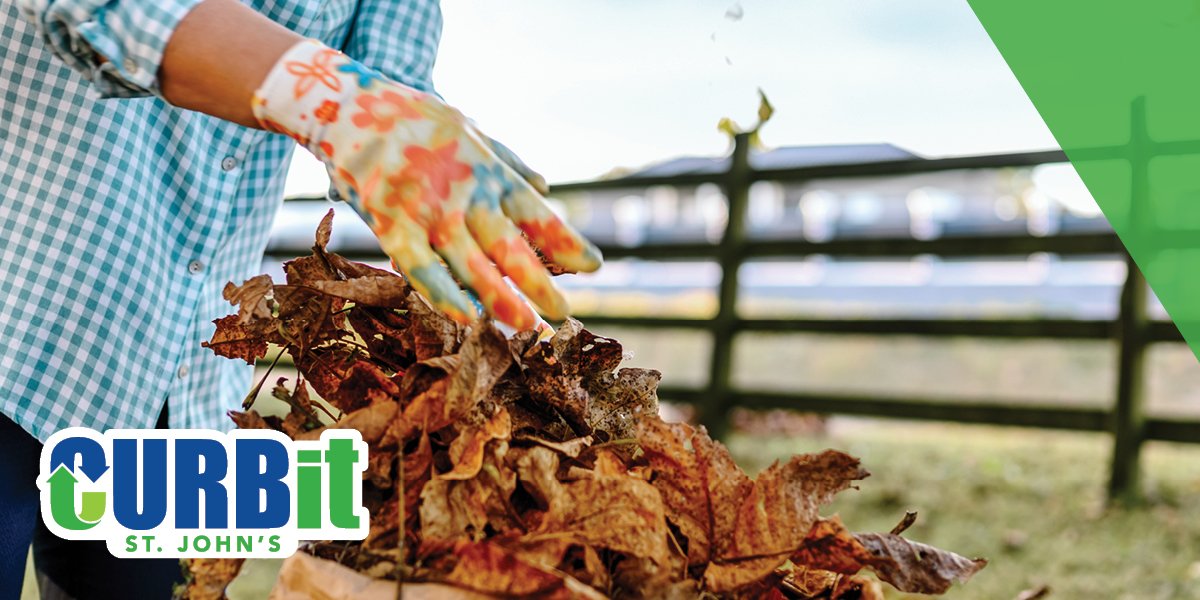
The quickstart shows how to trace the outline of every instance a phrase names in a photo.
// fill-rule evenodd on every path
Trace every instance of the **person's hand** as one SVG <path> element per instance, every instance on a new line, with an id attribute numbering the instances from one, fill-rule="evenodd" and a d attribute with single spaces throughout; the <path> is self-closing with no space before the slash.
<path id="1" fill-rule="evenodd" d="M 548 260 L 570 271 L 594 271 L 602 264 L 599 251 L 553 213 L 525 177 L 537 178 L 510 151 L 486 138 L 460 113 L 432 95 L 389 80 L 341 53 L 309 40 L 284 53 L 253 98 L 253 113 L 264 128 L 292 136 L 326 163 L 335 186 L 373 228 L 384 250 L 422 295 L 451 317 L 465 323 L 474 318 L 474 307 L 441 263 L 442 259 L 494 317 L 518 329 L 532 329 L 539 320 L 530 307 L 501 277 L 505 274 L 548 318 L 565 318 L 568 306 L 540 260 L 521 235 L 523 231 Z M 519 174 L 506 160 L 525 170 Z"/>

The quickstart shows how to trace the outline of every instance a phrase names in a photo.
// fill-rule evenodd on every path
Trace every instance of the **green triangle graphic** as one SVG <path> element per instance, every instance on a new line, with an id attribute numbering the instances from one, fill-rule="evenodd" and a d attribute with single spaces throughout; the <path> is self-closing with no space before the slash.
<path id="1" fill-rule="evenodd" d="M 1113 227 L 1192 350 L 1200 358 L 1200 91 L 1200 0 L 968 0 L 971 7 Z"/>

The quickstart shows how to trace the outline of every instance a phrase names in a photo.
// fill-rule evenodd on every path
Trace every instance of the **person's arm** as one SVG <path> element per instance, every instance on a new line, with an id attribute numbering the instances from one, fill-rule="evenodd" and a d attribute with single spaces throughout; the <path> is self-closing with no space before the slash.
<path id="1" fill-rule="evenodd" d="M 550 318 L 566 317 L 567 305 L 538 256 L 521 236 L 526 235 L 546 258 L 569 271 L 593 271 L 601 264 L 599 251 L 549 210 L 538 191 L 505 161 L 506 154 L 436 95 L 393 80 L 316 40 L 306 40 L 232 0 L 113 0 L 106 9 L 87 13 L 77 0 L 18 0 L 54 50 L 108 96 L 157 94 L 175 105 L 248 126 L 256 126 L 294 138 L 325 163 L 335 186 L 372 228 L 386 254 L 430 303 L 462 323 L 470 323 L 476 312 L 458 286 L 464 284 L 493 316 L 521 330 L 535 327 L 539 322 L 527 302 L 502 280 L 505 275 Z M 137 29 L 137 15 L 158 14 Z"/>
<path id="2" fill-rule="evenodd" d="M 235 0 L 204 0 L 184 17 L 170 37 L 164 52 L 159 77 L 162 96 L 173 105 L 209 114 L 216 117 L 250 127 L 260 127 L 251 110 L 251 100 L 255 91 L 282 55 L 304 38 Z"/>

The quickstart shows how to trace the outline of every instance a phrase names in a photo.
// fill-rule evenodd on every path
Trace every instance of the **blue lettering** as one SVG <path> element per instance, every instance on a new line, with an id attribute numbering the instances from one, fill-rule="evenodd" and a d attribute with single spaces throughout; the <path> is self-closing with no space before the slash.
<path id="1" fill-rule="evenodd" d="M 175 442 L 175 522 L 178 529 L 195 529 L 200 527 L 200 495 L 203 490 L 204 506 L 204 526 L 208 528 L 228 528 L 228 493 L 222 482 L 228 472 L 228 460 L 225 447 L 219 442 L 211 439 L 180 439 Z M 201 471 L 201 459 L 203 459 L 203 471 Z"/>
<path id="2" fill-rule="evenodd" d="M 151 439 L 141 440 L 142 454 L 141 459 L 142 467 L 139 479 L 138 459 L 139 455 L 139 440 L 129 439 L 118 439 L 113 441 L 113 509 L 116 520 L 129 530 L 150 530 L 160 525 L 164 520 L 167 509 L 167 482 L 166 439 Z M 139 480 L 141 485 L 142 505 L 138 510 Z"/>
<path id="3" fill-rule="evenodd" d="M 283 480 L 288 474 L 290 457 L 287 447 L 274 440 L 241 438 L 236 441 L 235 473 L 237 482 L 235 495 L 236 523 L 237 528 L 256 529 L 281 528 L 290 520 L 290 490 Z M 265 506 L 260 505 L 260 496 L 265 497 Z M 265 458 L 265 468 L 259 467 Z"/>

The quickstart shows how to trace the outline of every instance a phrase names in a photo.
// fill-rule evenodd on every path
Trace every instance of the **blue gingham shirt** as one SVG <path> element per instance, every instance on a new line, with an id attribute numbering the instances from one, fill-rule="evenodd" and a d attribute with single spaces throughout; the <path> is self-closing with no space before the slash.
<path id="1" fill-rule="evenodd" d="M 252 366 L 217 357 L 199 345 L 213 334 L 213 320 L 233 310 L 220 296 L 224 284 L 257 274 L 295 143 L 282 136 L 253 130 L 169 106 L 159 96 L 157 75 L 164 47 L 176 25 L 199 0 L 0 0 L 0 142 L 0 410 L 42 441 L 61 428 L 78 425 L 99 429 L 153 426 L 166 398 L 172 427 L 227 428 L 225 410 L 236 407 L 249 389 Z M 316 38 L 410 86 L 432 91 L 430 76 L 441 31 L 441 14 L 436 0 L 249 0 L 251 7 L 304 36 Z"/>

